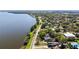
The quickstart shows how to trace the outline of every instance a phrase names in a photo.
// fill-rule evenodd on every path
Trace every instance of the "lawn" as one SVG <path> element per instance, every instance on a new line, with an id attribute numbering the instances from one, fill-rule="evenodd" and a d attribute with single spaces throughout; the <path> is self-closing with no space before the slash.
<path id="1" fill-rule="evenodd" d="M 30 38 L 28 43 L 26 47 L 27 49 L 31 48 L 31 45 L 33 37 L 33 32 L 30 33 Z"/>

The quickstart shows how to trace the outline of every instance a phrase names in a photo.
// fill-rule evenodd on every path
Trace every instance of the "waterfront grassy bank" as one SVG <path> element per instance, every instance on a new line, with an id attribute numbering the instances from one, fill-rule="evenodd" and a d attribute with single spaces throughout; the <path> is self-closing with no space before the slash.
<path id="1" fill-rule="evenodd" d="M 37 23 L 33 26 L 32 27 L 28 36 L 25 37 L 25 40 L 24 40 L 26 44 L 22 44 L 24 45 L 20 48 L 23 49 L 30 49 L 31 47 L 32 41 L 34 36 L 36 32 L 39 27 L 40 23 L 41 24 L 38 18 L 38 16 L 36 19 Z"/>

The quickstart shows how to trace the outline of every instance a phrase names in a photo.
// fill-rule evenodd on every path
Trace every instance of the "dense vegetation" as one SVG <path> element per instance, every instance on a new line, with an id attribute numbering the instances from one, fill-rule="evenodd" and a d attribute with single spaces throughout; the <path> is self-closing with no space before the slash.
<path id="1" fill-rule="evenodd" d="M 36 45 L 41 45 L 39 44 L 43 41 L 48 42 L 46 43 L 51 42 L 53 41 L 54 42 L 59 42 L 61 45 L 61 47 L 58 47 L 62 49 L 63 48 L 72 48 L 71 44 L 68 42 L 75 42 L 79 43 L 79 34 L 76 33 L 79 33 L 79 14 L 70 14 L 66 13 L 68 14 L 62 13 L 63 14 L 57 13 L 52 13 L 44 14 L 40 13 L 42 14 L 38 13 L 34 14 L 36 13 L 32 14 L 35 16 L 37 22 L 31 29 L 31 31 L 27 37 L 26 41 L 27 43 L 26 48 L 30 48 L 30 47 L 32 40 L 33 37 L 35 32 L 37 31 L 35 29 L 39 26 L 37 25 L 41 25 L 40 24 L 38 17 L 39 17 L 43 18 L 40 20 L 42 20 L 42 24 L 41 29 L 37 38 Z M 65 33 L 68 32 L 69 32 L 75 35 L 77 37 L 75 38 L 67 38 L 64 36 L 64 32 Z M 50 39 L 46 41 L 45 41 L 44 36 L 45 38 L 46 34 L 50 34 L 49 35 L 51 39 Z M 63 45 L 66 44 L 66 47 Z"/>
<path id="2" fill-rule="evenodd" d="M 66 14 L 62 13 L 64 14 L 56 13 L 51 13 L 49 14 L 40 14 L 41 18 L 42 16 L 42 21 L 43 23 L 41 27 L 41 29 L 39 33 L 39 35 L 37 39 L 37 43 L 38 42 L 44 41 L 44 38 L 46 34 L 50 34 L 49 35 L 52 39 L 56 39 L 53 41 L 60 42 L 61 42 L 61 46 L 65 46 L 62 44 L 67 44 L 66 48 L 72 48 L 71 44 L 67 42 L 79 42 L 79 38 L 78 40 L 79 36 L 79 34 L 75 34 L 78 33 L 79 33 L 79 14 Z M 69 32 L 75 35 L 77 38 L 66 38 L 64 35 L 64 33 L 67 33 L 65 32 Z M 53 42 L 52 41 L 51 38 L 49 41 Z"/>

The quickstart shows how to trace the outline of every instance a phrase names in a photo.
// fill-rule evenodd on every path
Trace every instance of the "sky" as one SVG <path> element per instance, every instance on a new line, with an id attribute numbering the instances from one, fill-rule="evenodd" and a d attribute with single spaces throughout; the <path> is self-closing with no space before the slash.
<path id="1" fill-rule="evenodd" d="M 79 6 L 78 8 L 79 4 L 79 0 L 0 0 L 0 10 L 79 10 Z"/>

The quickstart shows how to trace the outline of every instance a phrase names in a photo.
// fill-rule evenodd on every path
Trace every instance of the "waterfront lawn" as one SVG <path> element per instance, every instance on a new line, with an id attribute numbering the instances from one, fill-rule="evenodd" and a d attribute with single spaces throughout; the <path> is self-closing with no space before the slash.
<path id="1" fill-rule="evenodd" d="M 33 32 L 30 32 L 30 38 L 28 43 L 26 47 L 26 49 L 32 48 L 31 47 L 31 45 L 33 37 Z"/>
<path id="2" fill-rule="evenodd" d="M 34 32 L 35 28 L 31 33 L 30 31 L 30 38 L 28 43 L 26 47 L 26 49 L 32 48 L 31 47 L 31 46 L 34 34 L 36 34 Z M 38 25 L 36 25 L 36 29 L 38 29 L 40 24 Z"/>

